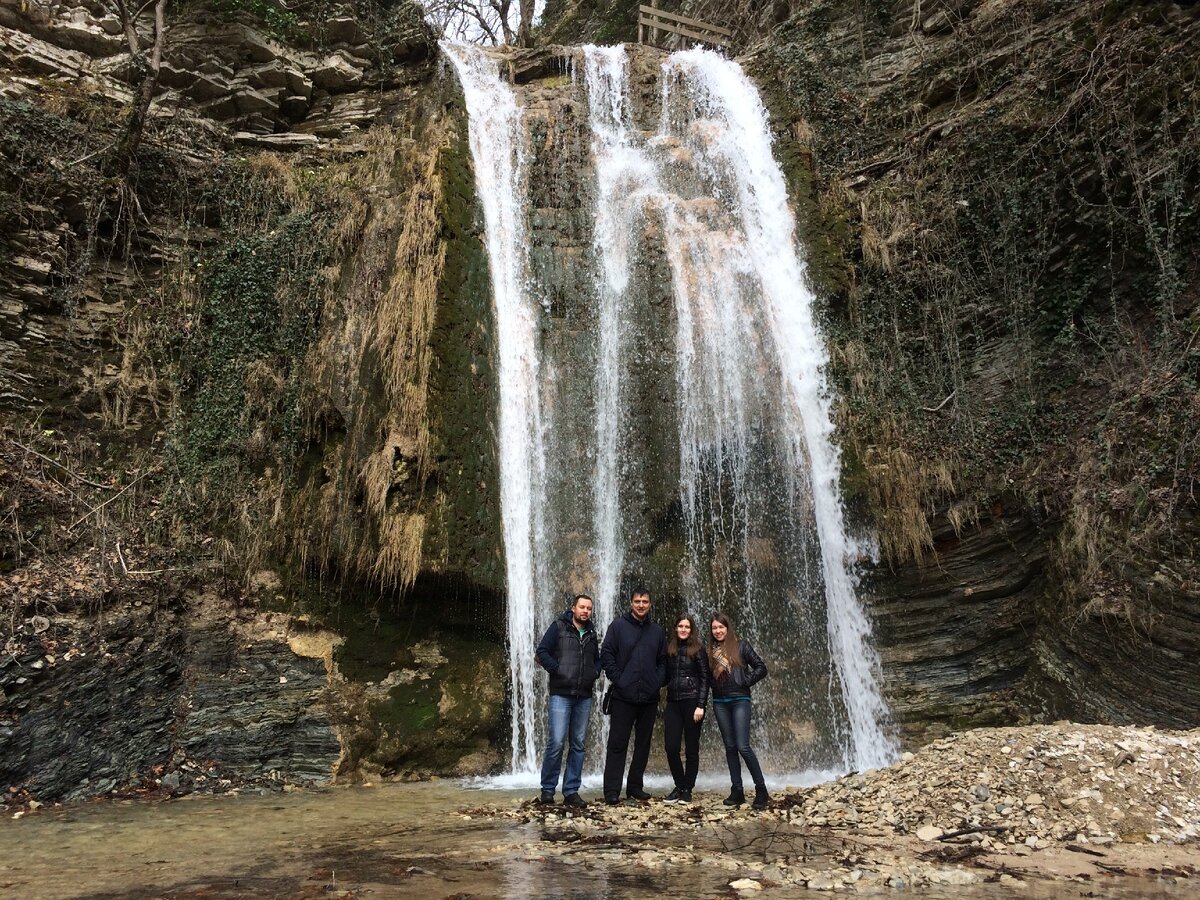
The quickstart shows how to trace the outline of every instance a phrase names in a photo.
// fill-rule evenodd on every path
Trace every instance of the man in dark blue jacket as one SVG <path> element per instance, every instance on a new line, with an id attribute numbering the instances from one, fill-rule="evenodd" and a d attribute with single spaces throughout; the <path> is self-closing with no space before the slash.
<path id="1" fill-rule="evenodd" d="M 601 665 L 611 685 L 610 724 L 603 781 L 604 798 L 607 804 L 619 804 L 621 780 L 624 773 L 630 735 L 634 732 L 634 748 L 626 782 L 626 796 L 636 800 L 651 800 L 643 788 L 643 778 L 649 755 L 660 690 L 665 680 L 666 656 L 666 639 L 663 629 L 649 619 L 650 593 L 644 588 L 635 588 L 631 595 L 631 610 L 614 621 L 608 630 L 601 648 Z"/>
<path id="2" fill-rule="evenodd" d="M 569 739 L 569 749 L 563 781 L 564 802 L 569 806 L 581 808 L 587 805 L 580 795 L 586 733 L 593 697 L 593 686 L 600 673 L 598 641 L 592 620 L 593 600 L 581 593 L 572 604 L 548 629 L 537 647 L 537 660 L 549 673 L 548 738 L 543 760 L 540 803 L 553 803 L 562 761 L 564 743 Z"/>

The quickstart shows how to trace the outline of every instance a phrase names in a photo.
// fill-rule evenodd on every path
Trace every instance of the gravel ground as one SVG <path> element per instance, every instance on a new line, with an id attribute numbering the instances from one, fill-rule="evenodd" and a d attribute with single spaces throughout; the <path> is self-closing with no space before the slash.
<path id="1" fill-rule="evenodd" d="M 530 801 L 462 810 L 464 818 L 506 819 L 542 825 L 541 840 L 525 848 L 530 856 L 586 853 L 590 859 L 610 857 L 653 871 L 699 866 L 726 870 L 731 892 L 802 888 L 851 892 L 941 885 L 967 889 L 999 884 L 1028 895 L 1066 880 L 1113 890 L 1120 881 L 1122 895 L 1184 896 L 1196 887 L 1200 864 L 1200 731 L 1164 732 L 1154 728 L 1062 724 L 973 730 L 940 740 L 904 757 L 890 768 L 849 775 L 829 783 L 777 795 L 766 812 L 723 807 L 720 794 L 697 793 L 694 804 L 628 803 L 613 807 L 594 802 L 582 813 Z"/>

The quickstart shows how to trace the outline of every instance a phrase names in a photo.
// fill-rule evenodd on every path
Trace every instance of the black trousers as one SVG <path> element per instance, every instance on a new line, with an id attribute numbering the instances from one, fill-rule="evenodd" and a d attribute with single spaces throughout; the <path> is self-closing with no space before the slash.
<path id="1" fill-rule="evenodd" d="M 693 717 L 698 704 L 693 700 L 667 701 L 664 713 L 664 747 L 676 789 L 690 791 L 694 788 L 699 766 L 699 743 L 703 720 L 696 722 Z M 680 756 L 681 741 L 684 747 L 685 765 Z"/>
<path id="2" fill-rule="evenodd" d="M 606 799 L 619 798 L 622 776 L 624 772 L 630 736 L 634 734 L 634 747 L 626 782 L 626 794 L 643 790 L 643 779 L 650 752 L 653 727 L 657 710 L 657 702 L 629 703 L 614 696 L 611 700 L 610 723 L 603 780 L 603 792 Z"/>

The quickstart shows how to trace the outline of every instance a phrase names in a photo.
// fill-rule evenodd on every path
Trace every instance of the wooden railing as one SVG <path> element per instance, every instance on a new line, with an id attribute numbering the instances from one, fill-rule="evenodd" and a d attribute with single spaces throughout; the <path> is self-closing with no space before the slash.
<path id="1" fill-rule="evenodd" d="M 654 6 L 642 4 L 639 8 L 639 43 L 647 43 L 647 33 L 651 35 L 650 43 L 657 44 L 660 39 L 660 32 L 682 36 L 686 45 L 688 39 L 724 48 L 729 48 L 733 33 L 727 29 L 673 13 L 658 9 Z"/>

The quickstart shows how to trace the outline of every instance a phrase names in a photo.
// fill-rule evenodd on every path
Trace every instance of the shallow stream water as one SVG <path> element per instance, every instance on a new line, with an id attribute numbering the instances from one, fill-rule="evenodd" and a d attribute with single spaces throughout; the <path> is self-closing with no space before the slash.
<path id="1" fill-rule="evenodd" d="M 478 813 L 482 805 L 515 803 L 529 794 L 470 788 L 446 781 L 423 784 L 346 787 L 268 795 L 195 796 L 173 801 L 108 801 L 40 810 L 0 824 L 0 895 L 30 897 L 338 897 L 534 897 L 565 898 L 734 896 L 728 884 L 744 874 L 713 866 L 664 864 L 662 852 L 654 869 L 645 864 L 646 850 L 668 851 L 689 844 L 698 851 L 729 852 L 729 827 L 604 836 L 567 846 L 554 844 L 562 838 L 549 823 L 499 820 Z M 998 884 L 922 892 L 922 896 L 969 897 L 1183 897 L 1188 892 L 1175 884 L 1124 879 L 1105 886 L 1061 882 L 1027 883 L 1018 890 Z M 758 833 L 749 819 L 735 838 L 749 861 L 779 834 Z M 803 888 L 769 888 L 761 894 L 781 897 L 808 894 Z"/>

